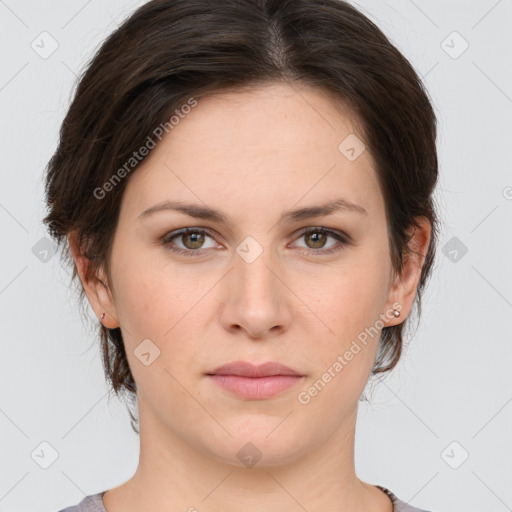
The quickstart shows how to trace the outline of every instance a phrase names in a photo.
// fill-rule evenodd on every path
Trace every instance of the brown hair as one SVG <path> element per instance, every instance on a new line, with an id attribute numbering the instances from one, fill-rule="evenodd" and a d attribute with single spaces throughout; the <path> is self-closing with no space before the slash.
<path id="1" fill-rule="evenodd" d="M 340 0 L 153 0 L 139 8 L 104 41 L 80 78 L 73 100 L 61 127 L 58 148 L 47 166 L 46 193 L 49 212 L 44 220 L 57 243 L 66 245 L 65 257 L 73 266 L 72 282 L 78 277 L 65 236 L 75 233 L 82 252 L 90 260 L 89 271 L 94 272 L 103 265 L 110 286 L 110 251 L 119 213 L 121 198 L 129 176 L 121 180 L 100 201 L 95 192 L 107 182 L 175 111 L 194 98 L 220 91 L 267 84 L 280 81 L 305 84 L 328 91 L 352 112 L 361 125 L 365 144 L 376 162 L 378 178 L 385 201 L 391 258 L 394 270 L 401 273 L 405 254 L 412 252 L 407 231 L 419 216 L 427 217 L 432 227 L 431 241 L 424 262 L 416 296 L 419 316 L 421 312 L 421 294 L 432 267 L 437 237 L 437 221 L 432 195 L 437 180 L 436 117 L 422 82 L 410 64 L 374 23 L 348 3 Z M 120 328 L 109 329 L 99 325 L 105 373 L 115 392 L 128 391 L 133 400 L 137 389 L 126 356 Z M 383 328 L 377 358 L 371 375 L 389 371 L 396 366 L 402 351 L 404 323 Z M 82 306 L 85 293 L 79 284 Z"/>

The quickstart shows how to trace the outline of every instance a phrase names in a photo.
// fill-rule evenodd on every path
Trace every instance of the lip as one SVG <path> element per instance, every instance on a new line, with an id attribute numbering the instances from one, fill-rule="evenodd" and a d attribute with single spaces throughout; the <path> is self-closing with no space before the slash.
<path id="1" fill-rule="evenodd" d="M 276 362 L 268 362 L 260 365 L 256 365 L 243 361 L 237 361 L 220 366 L 206 375 L 210 379 L 217 385 L 226 391 L 237 396 L 248 399 L 261 400 L 273 397 L 298 384 L 305 376 L 288 367 Z"/>
<path id="2" fill-rule="evenodd" d="M 208 373 L 208 375 L 234 375 L 246 377 L 264 377 L 280 375 L 293 376 L 303 376 L 299 373 L 292 369 L 277 362 L 268 362 L 258 365 L 254 365 L 248 362 L 242 361 L 236 361 L 223 365 Z"/>

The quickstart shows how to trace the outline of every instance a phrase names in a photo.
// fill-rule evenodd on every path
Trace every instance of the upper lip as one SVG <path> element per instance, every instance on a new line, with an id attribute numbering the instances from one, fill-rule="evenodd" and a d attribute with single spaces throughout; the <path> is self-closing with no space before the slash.
<path id="1" fill-rule="evenodd" d="M 234 375 L 248 377 L 261 377 L 281 375 L 289 375 L 302 376 L 301 374 L 292 369 L 277 362 L 268 362 L 258 365 L 254 365 L 248 362 L 242 361 L 236 361 L 223 365 L 208 373 L 208 375 Z"/>

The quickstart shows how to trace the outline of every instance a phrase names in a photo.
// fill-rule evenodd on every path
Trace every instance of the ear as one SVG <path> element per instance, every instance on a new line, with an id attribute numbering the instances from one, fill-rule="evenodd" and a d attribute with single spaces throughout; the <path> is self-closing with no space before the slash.
<path id="1" fill-rule="evenodd" d="M 75 233 L 69 233 L 68 238 L 69 245 L 75 263 L 80 280 L 93 310 L 104 326 L 110 329 L 119 327 L 119 322 L 112 293 L 107 284 L 106 276 L 102 268 L 95 269 L 90 259 L 84 254 L 83 249 L 78 242 Z M 103 320 L 101 320 L 103 313 L 105 313 Z"/>
<path id="2" fill-rule="evenodd" d="M 387 305 L 387 309 L 397 309 L 401 312 L 398 318 L 394 317 L 386 323 L 387 327 L 399 324 L 405 320 L 413 306 L 421 273 L 431 238 L 431 223 L 427 218 L 422 216 L 416 219 L 418 226 L 413 226 L 407 231 L 409 240 L 408 245 L 414 252 L 406 254 L 402 274 L 395 276 L 393 284 L 390 290 Z"/>

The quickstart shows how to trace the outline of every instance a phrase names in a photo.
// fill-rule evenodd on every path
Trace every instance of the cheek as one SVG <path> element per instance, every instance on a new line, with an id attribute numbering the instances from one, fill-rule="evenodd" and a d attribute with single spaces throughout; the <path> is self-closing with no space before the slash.
<path id="1" fill-rule="evenodd" d="M 317 414 L 321 416 L 327 410 L 331 411 L 329 421 L 333 427 L 349 415 L 357 403 L 366 385 L 372 368 L 374 364 L 380 338 L 382 326 L 379 321 L 379 316 L 383 311 L 383 288 L 387 282 L 381 272 L 354 272 L 342 278 L 336 283 L 326 281 L 325 293 L 318 307 L 319 314 L 332 331 L 328 330 L 326 336 L 316 337 L 314 357 L 317 362 L 315 371 L 302 391 L 306 393 L 304 400 L 311 400 L 307 406 L 308 414 Z"/>
<path id="2" fill-rule="evenodd" d="M 121 325 L 131 335 L 160 338 L 173 324 L 174 316 L 178 306 L 176 296 L 170 294 L 168 288 L 163 280 L 158 278 L 146 267 L 141 266 L 141 270 L 136 273 L 127 269 L 119 269 L 119 275 L 116 286 L 117 294 L 116 307 Z"/>
<path id="3" fill-rule="evenodd" d="M 117 264 L 112 270 L 116 293 L 116 307 L 121 326 L 126 353 L 135 379 L 144 387 L 156 385 L 162 378 L 166 383 L 170 378 L 165 369 L 179 379 L 185 374 L 185 369 L 192 367 L 197 354 L 201 349 L 203 338 L 197 331 L 197 325 L 201 324 L 201 307 L 194 307 L 204 294 L 205 290 L 192 284 L 190 279 L 179 278 L 180 273 L 174 268 L 150 261 L 142 254 L 132 251 L 129 257 L 116 260 Z M 155 361 L 146 367 L 138 357 L 143 353 L 149 353 L 148 359 Z"/>
<path id="4" fill-rule="evenodd" d="M 310 302 L 315 305 L 313 309 L 325 323 L 333 331 L 332 335 L 340 339 L 344 339 L 356 335 L 358 331 L 375 324 L 385 305 L 388 293 L 387 285 L 388 281 L 387 266 L 373 259 L 366 259 L 360 258 L 358 263 L 339 270 L 335 273 L 330 272 L 320 281 L 305 287 L 309 292 Z"/>
<path id="5" fill-rule="evenodd" d="M 325 335 L 312 335 L 315 340 L 315 357 L 319 363 L 315 377 L 320 379 L 324 373 L 329 371 L 337 377 L 329 379 L 331 375 L 326 375 L 320 384 L 329 380 L 328 388 L 355 398 L 363 389 L 374 363 L 383 325 L 380 316 L 385 310 L 388 280 L 388 263 L 386 259 L 377 257 L 378 252 L 369 249 L 360 253 L 341 267 L 330 269 L 323 275 L 314 280 L 307 280 L 302 288 L 304 299 L 320 319 L 310 317 Z M 327 399 L 331 393 L 326 393 L 323 399 Z M 341 363 L 339 357 L 343 359 Z"/>
<path id="6" fill-rule="evenodd" d="M 158 257 L 163 249 L 145 246 L 141 243 L 128 243 L 127 237 L 120 233 L 113 248 L 112 257 L 112 273 L 116 295 L 116 309 L 121 324 L 129 335 L 135 338 L 145 337 L 159 339 L 175 325 L 184 312 L 183 296 L 184 290 L 180 288 L 180 284 L 175 271 L 165 267 L 166 260 Z"/>

